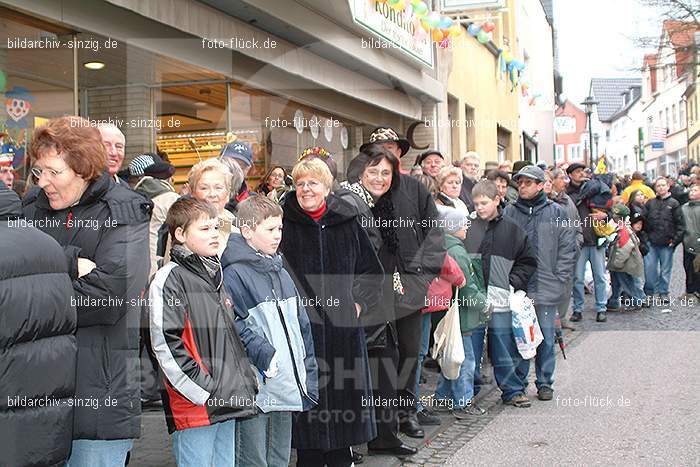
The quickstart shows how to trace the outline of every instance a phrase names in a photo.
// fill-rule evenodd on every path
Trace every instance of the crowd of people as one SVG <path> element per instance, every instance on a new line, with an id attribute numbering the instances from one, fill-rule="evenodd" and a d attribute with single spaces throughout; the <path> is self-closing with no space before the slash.
<path id="1" fill-rule="evenodd" d="M 637 171 L 630 179 L 577 163 L 549 167 L 528 162 L 485 162 L 473 151 L 458 160 L 431 149 L 420 154 L 409 171 L 401 167 L 410 143 L 390 128 L 377 128 L 340 175 L 336 158 L 321 146 L 305 149 L 290 172 L 273 164 L 253 191 L 246 180 L 253 163 L 251 147 L 237 140 L 226 145 L 218 158 L 197 162 L 179 193 L 172 186 L 173 167 L 162 153 L 138 154 L 124 166 L 126 138 L 113 124 L 94 128 L 79 117 L 61 117 L 35 129 L 28 147 L 29 175 L 20 191 L 6 159 L 0 172 L 0 307 L 4 325 L 0 331 L 0 384 L 8 401 L 0 401 L 0 436 L 7 448 L 0 452 L 1 465 L 124 466 L 140 433 L 142 404 L 161 404 L 178 466 L 288 466 L 294 448 L 298 466 L 351 466 L 363 461 L 353 447 L 367 444 L 369 455 L 411 456 L 418 451 L 399 437 L 424 438 L 424 426 L 441 424 L 446 412 L 461 420 L 486 414 L 475 399 L 490 376 L 482 373 L 482 361 L 488 357 L 503 403 L 524 409 L 532 405 L 527 376 L 534 359 L 536 399 L 547 402 L 553 399 L 556 364 L 555 341 L 559 327 L 584 320 L 586 293 L 593 294 L 595 321 L 605 323 L 609 312 L 634 311 L 671 304 L 669 286 L 676 247 L 682 244 L 688 305 L 700 301 L 700 167 L 685 167 L 676 181 L 663 176 L 651 181 Z M 434 331 L 455 305 L 464 355 L 456 378 L 444 372 L 428 394 L 421 394 L 423 365 L 436 364 L 428 355 Z M 542 339 L 532 360 L 520 354 L 513 323 L 516 305 L 526 297 L 533 303 Z"/>

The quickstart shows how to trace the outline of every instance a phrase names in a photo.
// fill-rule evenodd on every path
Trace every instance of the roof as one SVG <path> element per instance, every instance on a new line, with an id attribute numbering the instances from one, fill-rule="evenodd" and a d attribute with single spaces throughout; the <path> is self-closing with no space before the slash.
<path id="1" fill-rule="evenodd" d="M 672 44 L 675 48 L 692 46 L 694 41 L 693 38 L 694 32 L 700 31 L 700 27 L 694 22 L 686 22 L 675 20 L 665 20 L 663 23 L 663 28 L 669 35 Z"/>
<path id="2" fill-rule="evenodd" d="M 627 114 L 632 107 L 641 99 L 641 86 L 633 86 L 632 97 L 630 101 L 626 103 L 626 105 L 617 110 L 610 118 L 611 121 L 617 120 L 618 118 L 622 117 Z"/>
<path id="3" fill-rule="evenodd" d="M 596 108 L 600 122 L 609 122 L 611 118 L 622 107 L 622 94 L 631 87 L 636 86 L 641 86 L 642 82 L 641 78 L 592 78 L 590 85 L 590 93 L 599 103 Z"/>

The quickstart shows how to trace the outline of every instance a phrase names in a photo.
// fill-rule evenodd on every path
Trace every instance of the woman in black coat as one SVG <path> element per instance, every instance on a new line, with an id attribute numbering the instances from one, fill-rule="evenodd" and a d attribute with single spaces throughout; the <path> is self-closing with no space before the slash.
<path id="1" fill-rule="evenodd" d="M 75 374 L 77 350 L 75 337 L 76 313 L 72 300 L 72 288 L 62 250 L 58 244 L 47 235 L 28 225 L 21 218 L 21 203 L 16 193 L 0 182 L 0 283 L 0 347 L 0 393 L 3 399 L 0 405 L 0 465 L 20 467 L 40 465 L 47 466 L 62 466 L 70 451 L 72 439 L 73 407 L 69 404 L 75 392 Z"/>
<path id="2" fill-rule="evenodd" d="M 379 436 L 369 444 L 370 452 L 410 456 L 416 450 L 403 444 L 397 436 L 398 429 L 412 437 L 419 438 L 425 436 L 417 420 L 415 395 L 416 375 L 422 332 L 422 318 L 420 310 L 424 307 L 429 284 L 440 272 L 446 253 L 441 229 L 437 225 L 437 208 L 427 188 L 413 177 L 400 175 L 398 158 L 375 143 L 365 148 L 358 158 L 364 162 L 359 182 L 372 196 L 374 221 L 381 234 L 382 242 L 378 255 L 386 275 L 384 283 L 382 304 L 379 308 L 383 314 L 365 322 L 371 341 L 372 360 L 397 362 L 398 372 L 379 371 L 379 380 L 375 385 L 375 391 L 383 398 L 393 398 L 402 402 L 399 408 L 384 407 L 377 410 Z"/>
<path id="3" fill-rule="evenodd" d="M 348 466 L 352 464 L 352 446 L 365 443 L 375 437 L 374 410 L 371 400 L 370 379 L 365 338 L 358 316 L 366 310 L 376 307 L 379 298 L 382 270 L 369 239 L 358 222 L 356 210 L 348 203 L 330 193 L 333 177 L 325 164 L 316 158 L 298 162 L 292 173 L 295 189 L 284 200 L 283 235 L 280 248 L 286 259 L 289 269 L 305 302 L 311 325 L 319 371 L 319 404 L 311 411 L 293 414 L 293 445 L 297 450 L 297 466 Z"/>
<path id="4" fill-rule="evenodd" d="M 51 236 L 63 247 L 65 263 L 73 285 L 77 314 L 77 339 L 78 347 L 75 415 L 73 429 L 73 448 L 68 463 L 71 467 L 87 465 L 122 465 L 133 442 L 140 434 L 139 341 L 140 308 L 150 266 L 148 228 L 152 204 L 145 197 L 114 181 L 105 169 L 107 157 L 99 132 L 82 118 L 72 116 L 53 119 L 35 130 L 28 148 L 29 159 L 37 187 L 23 199 L 25 217 L 40 229 Z"/>

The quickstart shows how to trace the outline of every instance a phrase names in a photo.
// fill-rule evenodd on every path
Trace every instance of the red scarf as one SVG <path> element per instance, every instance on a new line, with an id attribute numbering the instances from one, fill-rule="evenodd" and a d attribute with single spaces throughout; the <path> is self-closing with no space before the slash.
<path id="1" fill-rule="evenodd" d="M 326 211 L 327 210 L 326 201 L 324 200 L 321 206 L 317 209 L 313 211 L 305 211 L 307 215 L 311 217 L 315 222 L 318 222 L 322 217 Z"/>

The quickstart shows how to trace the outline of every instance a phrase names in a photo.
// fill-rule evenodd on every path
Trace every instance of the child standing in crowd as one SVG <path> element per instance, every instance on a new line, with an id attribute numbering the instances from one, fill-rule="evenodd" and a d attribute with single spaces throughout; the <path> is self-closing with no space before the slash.
<path id="1" fill-rule="evenodd" d="M 700 184 L 695 183 L 691 186 L 689 192 L 689 202 L 682 206 L 682 210 L 685 230 L 683 242 L 684 250 L 683 262 L 686 274 L 686 294 L 693 294 L 700 301 Z"/>
<path id="2" fill-rule="evenodd" d="M 232 304 L 222 285 L 223 275 L 217 255 L 219 244 L 217 212 L 211 204 L 191 198 L 181 198 L 172 205 L 166 219 L 174 244 L 171 251 L 171 261 L 157 272 L 149 289 L 150 311 L 150 334 L 153 350 L 164 375 L 165 393 L 163 402 L 168 430 L 173 436 L 173 449 L 178 466 L 184 467 L 217 465 L 232 466 L 235 460 L 235 418 L 255 416 L 256 379 L 234 326 Z"/>
<path id="3" fill-rule="evenodd" d="M 282 209 L 277 203 L 263 196 L 247 198 L 238 205 L 237 214 L 241 233 L 231 235 L 222 259 L 225 286 L 233 298 L 238 328 L 252 331 L 250 339 L 243 337 L 247 353 L 258 370 L 260 392 L 255 403 L 263 413 L 255 417 L 237 422 L 236 427 L 236 459 L 239 466 L 267 466 L 284 467 L 288 466 L 291 448 L 292 412 L 306 411 L 316 405 L 318 397 L 318 372 L 309 320 L 293 281 L 283 266 L 283 260 L 278 251 L 282 233 Z"/>
<path id="4" fill-rule="evenodd" d="M 467 283 L 460 288 L 458 297 L 460 322 L 465 358 L 460 368 L 459 375 L 456 380 L 448 380 L 441 374 L 435 395 L 437 399 L 448 403 L 439 405 L 453 407 L 453 413 L 457 419 L 461 419 L 471 415 L 483 415 L 485 411 L 473 403 L 474 391 L 474 373 L 476 362 L 471 337 L 474 329 L 488 322 L 485 289 L 483 278 L 483 273 L 474 266 L 462 243 L 466 238 L 470 221 L 467 215 L 460 211 L 453 208 L 438 207 L 438 210 L 445 240 L 445 245 L 448 256 L 454 259 L 463 273 Z M 444 316 L 446 312 L 438 312 L 433 315 L 437 320 Z"/>
<path id="5" fill-rule="evenodd" d="M 530 246 L 524 230 L 513 221 L 503 217 L 499 209 L 500 198 L 497 187 L 493 181 L 481 181 L 475 185 L 472 191 L 472 197 L 477 215 L 472 217 L 472 222 L 465 243 L 467 252 L 473 256 L 478 254 L 481 258 L 487 292 L 488 304 L 493 307 L 488 329 L 489 337 L 489 350 L 493 365 L 496 381 L 502 392 L 502 399 L 505 404 L 521 407 L 530 407 L 530 402 L 525 393 L 526 382 L 519 376 L 526 373 L 530 362 L 522 359 L 516 345 L 512 327 L 512 316 L 509 303 L 510 289 L 527 291 L 528 279 L 536 272 L 537 260 Z M 476 361 L 480 361 L 481 355 L 475 355 Z"/>
<path id="6" fill-rule="evenodd" d="M 610 272 L 612 293 L 607 305 L 607 311 L 622 311 L 620 297 L 624 290 L 631 298 L 629 303 L 625 303 L 625 311 L 638 311 L 646 302 L 646 297 L 637 279 L 644 276 L 644 260 L 639 248 L 640 242 L 632 227 L 627 225 L 627 220 L 631 210 L 625 205 L 620 203 L 613 206 L 612 212 L 613 220 L 617 225 L 617 235 L 609 251 L 608 269 Z M 636 219 L 635 223 L 640 222 Z"/>

